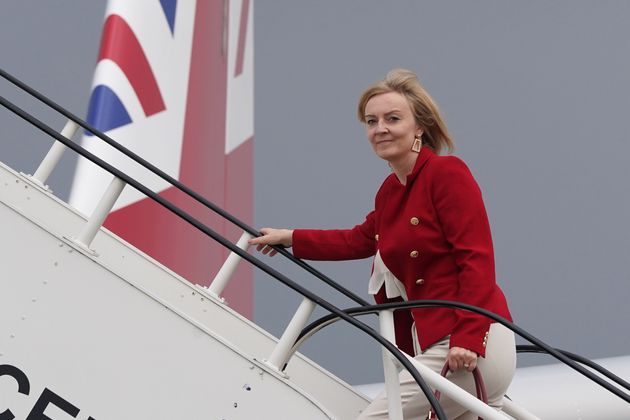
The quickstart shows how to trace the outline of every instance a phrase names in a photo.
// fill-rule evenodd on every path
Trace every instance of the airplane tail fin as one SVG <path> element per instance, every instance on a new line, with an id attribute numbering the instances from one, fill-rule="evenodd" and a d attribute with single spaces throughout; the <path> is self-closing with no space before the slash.
<path id="1" fill-rule="evenodd" d="M 165 0 L 138 3 L 121 0 L 109 0 L 87 117 L 90 123 L 120 143 L 211 201 L 250 225 L 253 217 L 253 3 L 248 0 L 218 2 Z M 227 256 L 223 248 L 132 188 L 126 187 L 104 225 L 141 250 L 193 283 L 207 285 Z M 81 140 L 85 148 L 109 161 L 115 159 L 118 168 L 140 180 L 147 186 L 233 241 L 241 235 L 239 231 L 162 180 L 146 174 L 139 166 L 87 132 Z M 112 177 L 86 160 L 79 160 L 72 186 L 69 203 L 84 213 L 90 214 Z M 224 293 L 231 306 L 247 317 L 252 317 L 252 268 L 242 266 Z"/>

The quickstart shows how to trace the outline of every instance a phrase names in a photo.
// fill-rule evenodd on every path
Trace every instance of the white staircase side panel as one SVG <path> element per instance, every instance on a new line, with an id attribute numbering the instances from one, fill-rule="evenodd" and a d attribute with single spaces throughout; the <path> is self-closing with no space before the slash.
<path id="1" fill-rule="evenodd" d="M 81 409 L 78 419 L 197 419 L 354 418 L 367 404 L 367 399 L 351 387 L 299 354 L 289 363 L 288 378 L 271 371 L 262 361 L 271 354 L 277 339 L 205 293 L 205 289 L 191 284 L 104 229 L 99 232 L 91 246 L 96 253 L 87 252 L 73 245 L 70 239 L 81 231 L 85 218 L 49 193 L 28 182 L 27 178 L 0 164 L 0 222 L 3 227 L 0 247 L 0 365 L 12 365 L 23 371 L 32 385 L 28 396 L 18 393 L 16 383 L 8 375 L 0 376 L 0 411 L 9 408 L 17 418 L 25 418 L 47 388 Z M 49 404 L 46 413 L 61 412 L 54 404 Z"/>

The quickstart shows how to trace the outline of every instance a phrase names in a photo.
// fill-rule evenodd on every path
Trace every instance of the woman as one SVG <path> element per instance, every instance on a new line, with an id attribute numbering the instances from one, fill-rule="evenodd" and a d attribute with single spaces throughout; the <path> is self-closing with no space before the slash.
<path id="1" fill-rule="evenodd" d="M 370 86 L 359 99 L 358 118 L 365 124 L 368 139 L 376 155 L 387 161 L 393 173 L 387 177 L 376 194 L 375 207 L 362 224 L 346 230 L 261 229 L 262 236 L 249 241 L 265 254 L 270 251 L 265 245 L 293 246 L 294 256 L 315 260 L 346 260 L 375 256 L 372 276 L 367 287 L 378 303 L 394 300 L 439 299 L 457 301 L 483 308 L 511 320 L 505 297 L 495 281 L 493 250 L 490 229 L 480 190 L 466 165 L 457 157 L 437 155 L 445 148 L 452 152 L 453 144 L 437 106 L 411 71 L 397 69 L 389 72 L 385 79 Z M 475 389 L 471 371 L 478 366 L 484 378 L 490 405 L 500 410 L 503 396 L 513 376 L 516 361 L 514 335 L 510 330 L 482 316 L 465 311 L 446 308 L 422 308 L 409 311 L 398 311 L 395 316 L 397 346 L 439 373 L 446 362 L 453 372 L 448 378 L 473 394 Z M 409 373 L 404 370 L 400 376 L 404 418 L 424 418 L 430 407 L 426 399 Z M 387 402 L 384 392 L 361 414 L 360 418 L 387 418 Z M 477 418 L 444 396 L 441 402 L 449 419 Z"/>

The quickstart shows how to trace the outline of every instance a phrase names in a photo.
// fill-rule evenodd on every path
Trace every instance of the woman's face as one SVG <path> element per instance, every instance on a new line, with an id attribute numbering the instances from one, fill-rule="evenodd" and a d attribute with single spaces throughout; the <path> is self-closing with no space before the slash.
<path id="1" fill-rule="evenodd" d="M 423 132 L 417 125 L 407 100 L 403 95 L 397 92 L 389 92 L 377 95 L 369 99 L 365 106 L 365 119 L 367 136 L 377 156 L 390 162 L 402 161 L 412 153 L 411 149 L 415 136 Z"/>

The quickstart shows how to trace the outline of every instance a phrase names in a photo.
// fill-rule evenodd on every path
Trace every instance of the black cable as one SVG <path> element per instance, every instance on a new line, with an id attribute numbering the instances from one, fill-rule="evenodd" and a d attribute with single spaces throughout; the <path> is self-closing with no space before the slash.
<path id="1" fill-rule="evenodd" d="M 437 417 L 441 420 L 448 420 L 439 402 L 413 365 L 396 346 L 384 338 L 372 328 L 348 315 L 340 309 L 311 292 L 235 245 L 179 208 L 157 194 L 136 180 L 64 137 L 56 131 L 6 99 L 0 95 L 0 104 L 39 129 L 112 174 L 150 198 L 189 223 L 222 245 L 293 290 L 369 335 L 377 341 L 384 347 L 408 370 L 419 386 L 436 412 Z"/>
<path id="2" fill-rule="evenodd" d="M 254 236 L 261 236 L 259 232 L 188 187 L 125 147 L 39 92 L 0 68 L 0 75 L 16 86 L 79 125 L 139 164 L 200 203 L 250 234 Z M 281 246 L 271 246 L 276 251 L 347 297 L 361 305 L 368 305 L 369 303 L 302 260 L 296 257 Z"/>
<path id="3" fill-rule="evenodd" d="M 487 310 L 459 302 L 438 300 L 416 300 L 418 301 L 394 302 L 390 303 L 345 309 L 343 312 L 349 315 L 356 316 L 371 314 L 376 314 L 383 310 L 396 310 L 429 307 L 448 307 L 461 309 L 480 314 L 500 323 L 544 351 L 620 398 L 629 403 L 630 403 L 630 395 L 620 390 L 572 360 L 566 355 L 543 342 L 532 335 L 523 329 L 501 317 Z M 335 315 L 331 314 L 320 318 L 304 328 L 297 340 L 292 351 L 295 352 L 303 342 L 324 327 L 336 322 Z"/>

